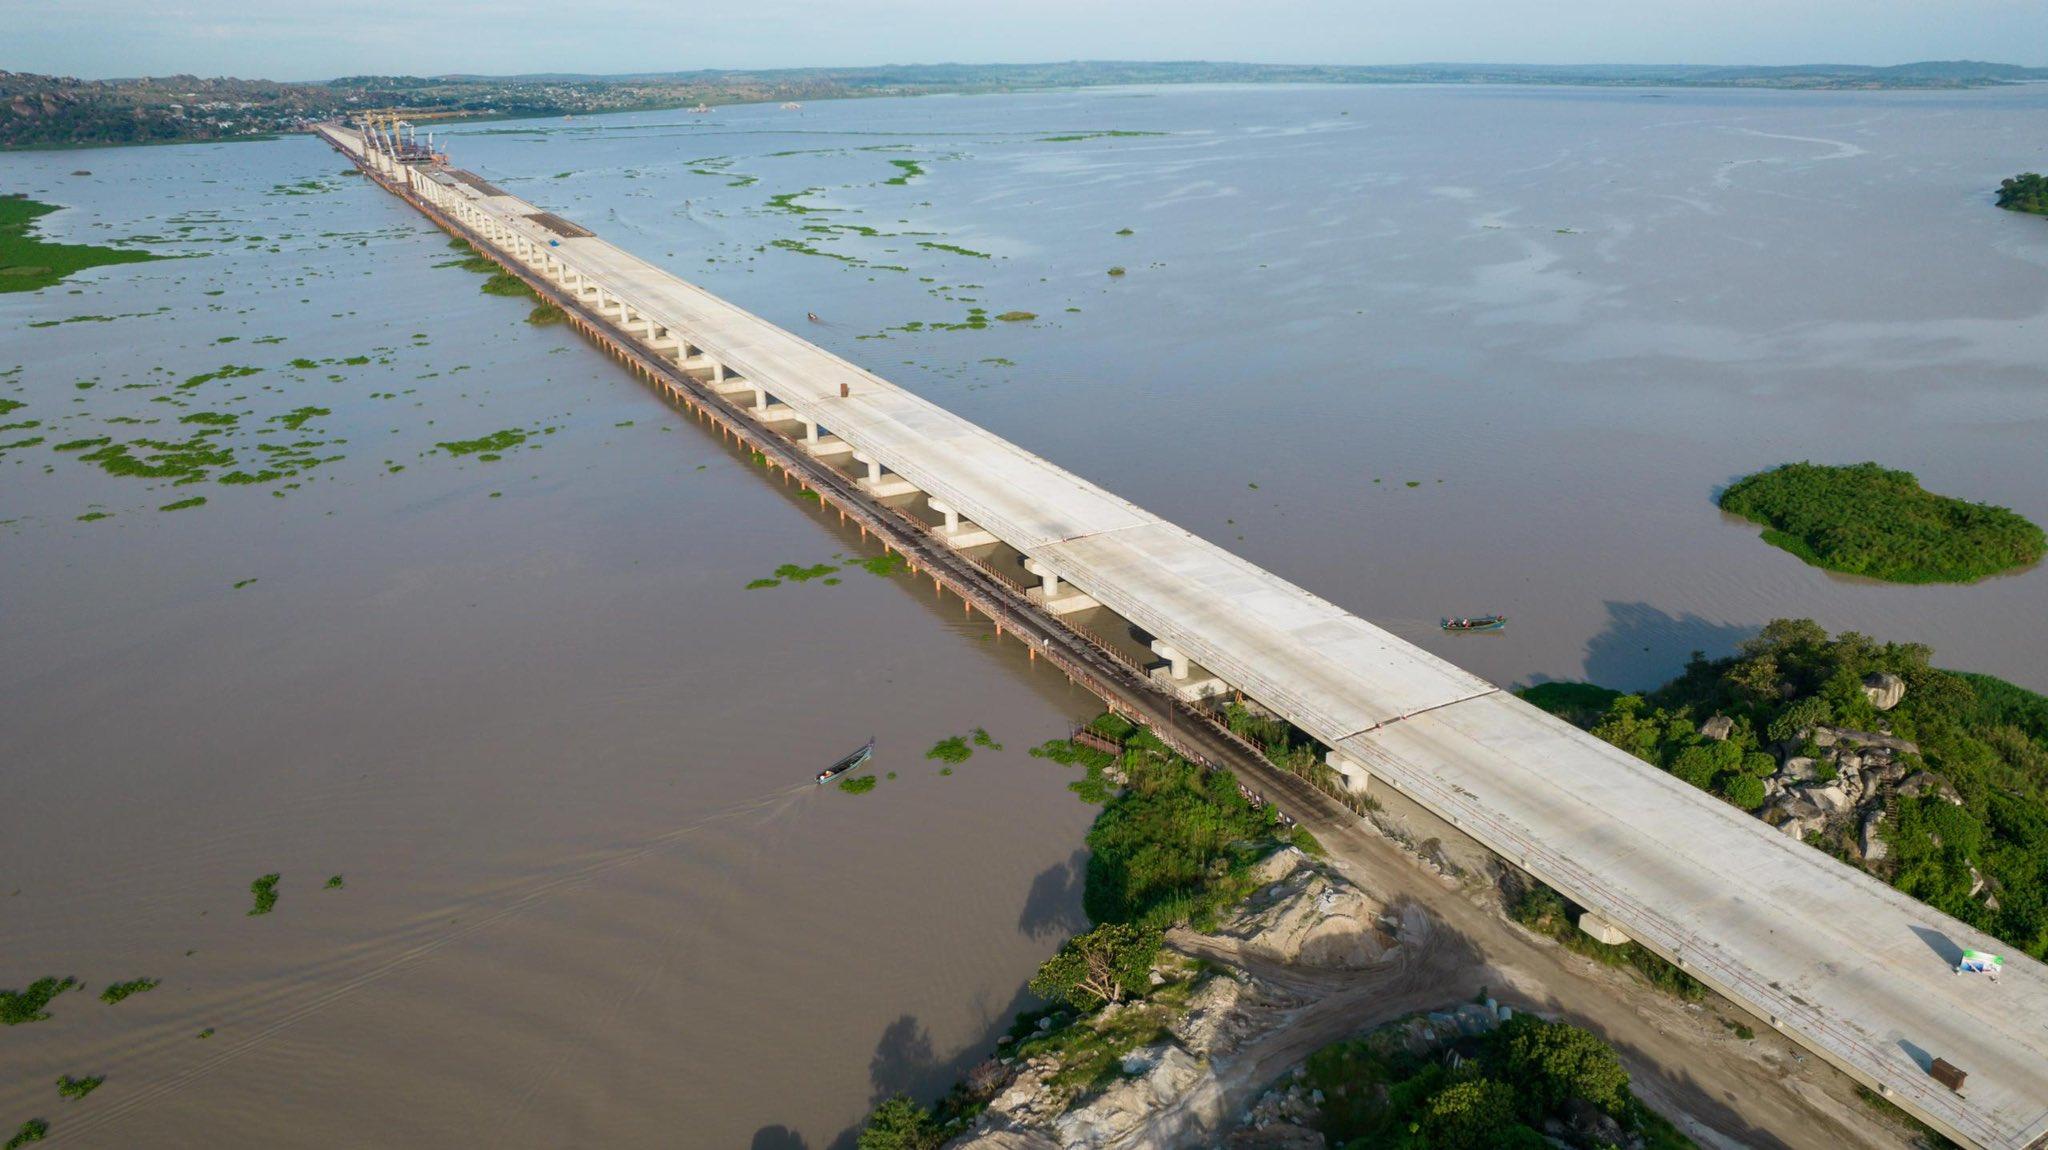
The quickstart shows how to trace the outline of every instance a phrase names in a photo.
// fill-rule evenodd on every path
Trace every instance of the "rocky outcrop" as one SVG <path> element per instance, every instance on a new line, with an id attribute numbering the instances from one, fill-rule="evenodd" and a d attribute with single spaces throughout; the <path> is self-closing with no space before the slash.
<path id="1" fill-rule="evenodd" d="M 1265 885 L 1248 899 L 1238 913 L 1215 929 L 1215 935 L 1238 940 L 1247 953 L 1270 961 L 1325 968 L 1357 969 L 1379 962 L 1391 940 L 1379 926 L 1380 905 L 1351 884 L 1332 877 L 1291 846 L 1262 863 L 1258 876 Z"/>
<path id="2" fill-rule="evenodd" d="M 1733 731 L 1733 720 L 1726 715 L 1715 715 L 1701 724 L 1700 733 L 1703 737 L 1717 741 L 1725 741 Z"/>

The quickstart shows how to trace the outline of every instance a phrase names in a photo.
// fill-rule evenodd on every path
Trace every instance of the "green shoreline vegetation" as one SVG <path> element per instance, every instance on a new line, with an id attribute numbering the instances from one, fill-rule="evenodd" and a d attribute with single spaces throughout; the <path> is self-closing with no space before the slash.
<path id="1" fill-rule="evenodd" d="M 1778 826 L 1797 816 L 1801 840 L 2037 958 L 2048 958 L 2048 698 L 1992 676 L 1934 668 L 1931 649 L 1919 644 L 1880 643 L 1852 631 L 1831 635 L 1811 620 L 1772 620 L 1731 657 L 1709 660 L 1697 653 L 1678 678 L 1649 694 L 1621 694 L 1586 684 L 1544 684 L 1518 693 L 1644 761 Z M 1525 897 L 1517 917 L 1546 931 L 1567 909 L 1538 894 Z M 1806 812 L 1798 796 L 1823 788 L 1855 797 L 1846 810 Z"/>
<path id="2" fill-rule="evenodd" d="M 2028 172 L 2002 181 L 1996 200 L 1997 206 L 2007 210 L 2035 214 L 2048 215 L 2048 178 L 2039 173 Z"/>
<path id="3" fill-rule="evenodd" d="M 1208 771 L 1173 754 L 1152 732 L 1107 713 L 1088 723 L 1088 730 L 1120 745 L 1118 754 L 1058 738 L 1033 749 L 1031 755 L 1085 771 L 1069 788 L 1102 808 L 1085 839 L 1090 853 L 1083 877 L 1083 906 L 1093 926 L 1069 939 L 1037 969 L 1028 988 L 1050 1005 L 1019 1013 L 997 1054 L 930 1108 L 900 1093 L 877 1104 L 856 1141 L 861 1150 L 930 1150 L 969 1128 L 1007 1081 L 1000 1064 L 1038 1066 L 1043 1089 L 1062 1091 L 1069 1107 L 1125 1076 L 1124 1057 L 1164 1039 L 1187 1008 L 1204 967 L 1162 950 L 1163 931 L 1180 925 L 1212 930 L 1224 913 L 1258 889 L 1257 864 L 1290 845 L 1317 854 L 1315 840 L 1285 827 L 1275 809 L 1248 798 L 1229 771 Z M 1401 1023 L 1319 1049 L 1301 1067 L 1303 1090 L 1321 1090 L 1319 1127 L 1332 1146 L 1457 1150 L 1543 1147 L 1546 1121 L 1596 1110 L 1589 1123 L 1645 1150 L 1682 1150 L 1692 1144 L 1635 1098 L 1617 1053 L 1594 1035 L 1574 1027 L 1521 1014 L 1490 1033 L 1449 1039 L 1459 1058 L 1410 1051 Z"/>
<path id="4" fill-rule="evenodd" d="M 2048 543 L 2041 528 L 2008 509 L 1958 500 L 1925 491 L 1911 473 L 1884 468 L 1873 462 L 1834 467 L 1800 462 L 1751 475 L 1730 486 L 1720 497 L 1720 508 L 1764 526 L 1763 539 L 1813 565 L 1840 572 L 1899 583 L 1971 582 L 2038 563 Z"/>
<path id="5" fill-rule="evenodd" d="M 152 261 L 167 258 L 153 253 L 88 244 L 52 243 L 34 234 L 36 219 L 61 209 L 58 205 L 47 204 L 18 195 L 0 196 L 0 292 L 35 291 L 60 283 L 73 274 L 93 267 Z"/>

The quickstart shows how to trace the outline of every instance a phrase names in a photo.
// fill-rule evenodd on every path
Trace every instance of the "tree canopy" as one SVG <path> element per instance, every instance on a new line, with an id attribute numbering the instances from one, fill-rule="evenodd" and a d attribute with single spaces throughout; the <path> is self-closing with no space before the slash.
<path id="1" fill-rule="evenodd" d="M 1814 565 L 1846 573 L 1901 583 L 1969 582 L 2039 562 L 2048 544 L 2041 528 L 2008 509 L 1946 497 L 1925 491 L 1912 473 L 1884 468 L 1873 462 L 1839 466 L 1793 463 L 1747 477 L 1730 486 L 1719 499 L 1721 508 L 1767 527 L 1762 538 Z"/>
<path id="2" fill-rule="evenodd" d="M 1997 206 L 2009 210 L 2048 215 L 2048 179 L 2039 173 L 2029 172 L 2003 180 L 1997 198 Z"/>
<path id="3" fill-rule="evenodd" d="M 1119 923 L 1106 923 L 1069 940 L 1060 951 L 1043 963 L 1029 984 L 1032 991 L 1044 998 L 1066 1002 L 1080 1010 L 1091 1010 L 1103 1004 L 1121 1002 L 1126 994 L 1142 994 L 1148 983 L 1148 974 L 1161 946 L 1161 935 L 1156 931 Z"/>

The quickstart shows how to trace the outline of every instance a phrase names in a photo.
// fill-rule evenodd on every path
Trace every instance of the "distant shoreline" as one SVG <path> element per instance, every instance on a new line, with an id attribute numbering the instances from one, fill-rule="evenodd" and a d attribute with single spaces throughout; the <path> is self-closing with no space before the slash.
<path id="1" fill-rule="evenodd" d="M 1402 65 L 1277 65 L 1222 62 L 1097 62 L 696 71 L 658 74 L 477 76 L 361 76 L 303 83 L 181 76 L 93 81 L 0 71 L 0 151 L 264 139 L 373 109 L 426 116 L 453 123 L 877 97 L 1009 94 L 1126 86 L 1247 85 L 1389 86 L 1433 85 L 1804 91 L 1960 91 L 2048 82 L 2048 69 L 1968 61 L 1924 62 L 1887 66 L 1536 65 L 1431 63 Z"/>

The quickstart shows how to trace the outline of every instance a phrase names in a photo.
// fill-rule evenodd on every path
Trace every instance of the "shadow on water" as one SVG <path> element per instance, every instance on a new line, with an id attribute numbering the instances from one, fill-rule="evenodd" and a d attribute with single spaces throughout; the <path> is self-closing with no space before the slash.
<path id="1" fill-rule="evenodd" d="M 1081 905 L 1089 852 L 1078 848 L 1069 858 L 1046 869 L 1033 880 L 1018 920 L 1018 931 L 1035 940 L 1061 939 L 1086 929 L 1089 924 Z"/>
<path id="2" fill-rule="evenodd" d="M 1587 642 L 1584 660 L 1586 680 L 1600 685 L 1623 690 L 1651 690 L 1677 676 L 1695 650 L 1713 659 L 1733 653 L 1739 643 L 1758 634 L 1761 626 L 1719 623 L 1692 614 L 1672 615 L 1646 603 L 1605 602 L 1609 617 L 1606 627 Z"/>
<path id="3" fill-rule="evenodd" d="M 785 1126 L 775 1125 L 761 1128 L 754 1135 L 749 1145 L 751 1150 L 808 1150 L 808 1143 L 799 1133 Z"/>

